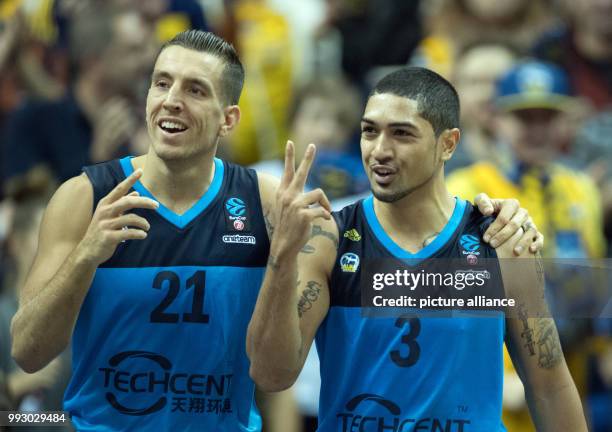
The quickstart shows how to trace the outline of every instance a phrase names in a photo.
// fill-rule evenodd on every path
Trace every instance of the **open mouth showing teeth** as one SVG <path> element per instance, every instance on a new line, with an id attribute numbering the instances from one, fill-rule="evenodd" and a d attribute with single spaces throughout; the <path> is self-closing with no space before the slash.
<path id="1" fill-rule="evenodd" d="M 374 169 L 374 171 L 377 175 L 382 176 L 386 176 L 392 174 L 392 172 L 391 170 L 383 169 Z"/>
<path id="2" fill-rule="evenodd" d="M 163 121 L 159 123 L 159 127 L 163 130 L 169 133 L 177 133 L 185 131 L 187 127 L 179 123 L 170 121 Z"/>

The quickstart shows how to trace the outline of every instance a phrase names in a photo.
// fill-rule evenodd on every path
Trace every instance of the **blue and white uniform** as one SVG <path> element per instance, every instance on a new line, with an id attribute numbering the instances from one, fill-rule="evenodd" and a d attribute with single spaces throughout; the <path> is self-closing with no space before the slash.
<path id="1" fill-rule="evenodd" d="M 503 349 L 505 326 L 504 313 L 495 311 L 452 311 L 452 316 L 433 317 L 421 310 L 398 316 L 369 317 L 363 315 L 360 280 L 365 262 L 375 260 L 409 262 L 413 271 L 435 260 L 457 259 L 467 269 L 478 260 L 493 259 L 488 290 L 503 290 L 495 250 L 479 241 L 492 219 L 484 217 L 470 204 L 458 198 L 451 217 L 446 226 L 433 242 L 414 255 L 403 250 L 386 233 L 378 220 L 370 197 L 334 213 L 340 235 L 339 249 L 330 282 L 330 309 L 316 336 L 316 345 L 320 358 L 322 384 L 319 411 L 319 432 L 497 432 L 505 430 L 502 423 Z"/>
<path id="2" fill-rule="evenodd" d="M 132 212 L 147 219 L 151 226 L 146 240 L 121 242 L 111 258 L 99 267 L 80 311 L 72 342 L 73 375 L 65 395 L 65 407 L 79 431 L 260 431 L 261 421 L 253 400 L 254 384 L 248 374 L 249 364 L 245 348 L 246 330 L 252 314 L 265 269 L 269 249 L 256 172 L 215 158 L 214 178 L 207 191 L 195 205 L 181 216 L 162 205 L 156 210 L 137 209 Z M 134 171 L 130 157 L 83 168 L 94 189 L 94 206 L 118 184 Z M 142 196 L 155 197 L 138 181 L 133 188 Z"/>

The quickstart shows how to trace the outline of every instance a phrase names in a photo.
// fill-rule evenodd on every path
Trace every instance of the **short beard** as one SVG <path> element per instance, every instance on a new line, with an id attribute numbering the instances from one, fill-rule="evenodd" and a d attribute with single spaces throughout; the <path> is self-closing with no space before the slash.
<path id="1" fill-rule="evenodd" d="M 382 202 L 389 203 L 393 203 L 398 201 L 402 199 L 416 191 L 420 189 L 431 181 L 436 173 L 435 169 L 430 176 L 424 181 L 416 186 L 407 189 L 402 191 L 392 192 L 388 194 L 382 193 L 377 192 L 372 189 L 372 193 L 376 199 Z"/>

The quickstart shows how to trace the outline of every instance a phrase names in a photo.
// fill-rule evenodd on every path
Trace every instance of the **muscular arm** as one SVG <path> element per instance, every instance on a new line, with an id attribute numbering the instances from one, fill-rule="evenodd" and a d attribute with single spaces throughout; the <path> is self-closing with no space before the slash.
<path id="1" fill-rule="evenodd" d="M 295 221 L 295 226 L 282 222 L 274 203 L 283 200 L 275 200 L 277 185 L 271 184 L 267 189 L 260 180 L 260 190 L 265 214 L 270 215 L 267 219 L 268 228 L 273 234 L 267 269 L 247 334 L 247 353 L 251 362 L 251 376 L 260 388 L 266 391 L 280 391 L 292 385 L 301 370 L 317 329 L 327 312 L 329 305 L 329 295 L 328 280 L 335 257 L 338 240 L 337 228 L 334 221 L 317 218 L 309 225 L 301 225 L 294 217 L 282 218 L 286 221 Z M 305 245 L 299 238 L 292 238 L 290 232 L 298 226 L 307 228 Z"/>
<path id="2" fill-rule="evenodd" d="M 42 221 L 37 254 L 32 268 L 20 293 L 19 308 L 12 321 L 11 329 L 12 337 L 12 355 L 20 366 L 27 372 L 34 372 L 45 366 L 67 346 L 75 324 L 77 315 L 95 271 L 96 266 L 87 262 L 75 247 L 84 235 L 92 215 L 93 190 L 87 178 L 82 176 L 70 180 L 61 186 L 50 201 Z"/>
<path id="3" fill-rule="evenodd" d="M 313 235 L 302 251 L 297 254 L 287 254 L 271 252 L 266 273 L 247 335 L 247 353 L 251 361 L 251 376 L 260 387 L 267 391 L 279 391 L 291 386 L 299 374 L 309 351 L 317 329 L 327 313 L 329 306 L 329 293 L 328 278 L 335 256 L 337 241 L 330 240 L 323 232 L 333 235 L 334 227 L 315 224 L 313 228 Z"/>
<path id="4" fill-rule="evenodd" d="M 516 310 L 510 311 L 507 320 L 507 330 L 506 343 L 514 365 L 525 386 L 526 397 L 531 415 L 538 431 L 542 432 L 566 430 L 577 431 L 588 431 L 579 395 L 565 362 L 555 323 L 548 310 L 544 296 L 544 272 L 541 257 L 525 252 L 518 258 L 510 259 L 512 255 L 511 247 L 502 247 L 496 249 L 500 260 L 503 280 L 507 296 L 516 300 Z"/>
<path id="5" fill-rule="evenodd" d="M 100 200 L 92 216 L 93 187 L 85 175 L 71 179 L 61 186 L 51 200 L 44 214 L 40 232 L 38 249 L 32 268 L 20 293 L 19 308 L 11 323 L 12 354 L 19 365 L 27 372 L 34 372 L 45 366 L 66 347 L 70 339 L 81 307 L 98 265 L 111 257 L 119 242 L 146 238 L 149 225 L 145 219 L 127 211 L 134 208 L 156 209 L 158 204 L 149 198 L 138 197 L 136 192 L 125 195 L 141 175 L 142 170 L 137 170 Z"/>

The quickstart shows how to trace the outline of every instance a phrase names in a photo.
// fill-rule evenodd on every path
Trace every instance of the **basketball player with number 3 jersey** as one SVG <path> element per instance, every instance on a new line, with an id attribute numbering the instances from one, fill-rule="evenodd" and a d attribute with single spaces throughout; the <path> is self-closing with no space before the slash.
<path id="1" fill-rule="evenodd" d="M 362 120 L 361 148 L 363 163 L 371 184 L 372 196 L 331 215 L 313 204 L 313 192 L 303 193 L 303 186 L 316 148 L 311 145 L 297 171 L 293 170 L 293 148 L 289 145 L 277 205 L 275 233 L 271 243 L 269 262 L 247 336 L 247 352 L 251 361 L 250 374 L 259 386 L 273 392 L 289 387 L 299 372 L 315 336 L 321 363 L 321 390 L 318 431 L 327 432 L 439 432 L 505 432 L 502 420 L 503 343 L 507 343 L 515 366 L 521 372 L 532 417 L 539 431 L 587 431 L 580 399 L 566 365 L 553 319 L 547 314 L 541 264 L 527 247 L 515 248 L 520 232 L 502 244 L 490 238 L 491 219 L 479 214 L 472 205 L 449 194 L 444 183 L 444 164 L 452 155 L 459 140 L 459 99 L 452 85 L 435 73 L 423 68 L 405 68 L 384 77 L 371 92 Z M 366 264 L 404 262 L 404 269 L 453 258 L 467 268 L 487 259 L 495 264 L 487 267 L 491 281 L 485 293 L 515 299 L 517 310 L 451 310 L 435 318 L 427 308 L 387 309 L 387 314 L 368 316 L 362 297 L 369 279 L 364 277 Z M 520 259 L 511 260 L 517 251 Z"/>

